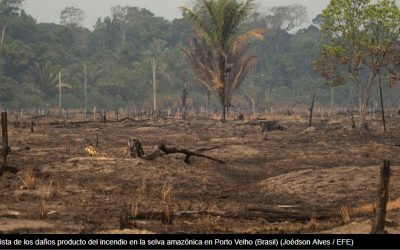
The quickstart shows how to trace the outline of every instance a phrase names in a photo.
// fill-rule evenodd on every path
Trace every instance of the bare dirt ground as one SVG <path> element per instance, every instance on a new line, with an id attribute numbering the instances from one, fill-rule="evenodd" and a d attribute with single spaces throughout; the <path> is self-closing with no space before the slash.
<path id="1" fill-rule="evenodd" d="M 67 122 L 53 125 L 46 125 L 44 120 L 38 120 L 33 134 L 29 128 L 17 128 L 9 125 L 9 141 L 12 151 L 9 157 L 9 164 L 22 169 L 18 174 L 6 173 L 0 177 L 0 233 L 369 233 L 375 209 L 374 205 L 379 179 L 379 168 L 384 158 L 391 160 L 392 169 L 388 223 L 388 232 L 400 233 L 400 145 L 400 118 L 390 118 L 387 136 L 383 134 L 379 120 L 370 122 L 371 135 L 362 135 L 351 127 L 350 119 L 345 117 L 334 117 L 323 123 L 316 118 L 316 133 L 302 133 L 307 127 L 306 117 L 292 116 L 282 116 L 277 119 L 289 130 L 269 132 L 267 141 L 262 137 L 260 126 L 250 126 L 248 121 L 231 121 L 224 123 L 199 119 L 183 121 L 161 119 L 141 121 L 128 120 L 103 124 L 98 122 L 84 124 Z M 226 164 L 192 156 L 190 166 L 184 163 L 185 156 L 180 154 L 166 155 L 151 161 L 131 158 L 127 153 L 128 138 L 137 138 L 142 142 L 145 153 L 149 153 L 159 142 L 202 153 L 226 161 Z M 96 133 L 100 137 L 96 157 L 86 155 L 85 146 L 96 144 Z"/>

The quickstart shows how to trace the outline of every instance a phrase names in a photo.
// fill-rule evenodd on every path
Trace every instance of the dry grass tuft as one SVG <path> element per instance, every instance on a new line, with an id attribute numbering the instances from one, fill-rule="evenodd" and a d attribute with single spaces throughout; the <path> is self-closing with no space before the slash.
<path id="1" fill-rule="evenodd" d="M 47 219 L 48 211 L 46 204 L 46 201 L 42 199 L 40 199 L 39 202 L 39 215 L 40 219 L 43 219 L 41 220 Z"/>
<path id="2" fill-rule="evenodd" d="M 53 179 L 50 179 L 50 181 L 48 185 L 46 186 L 41 187 L 40 190 L 40 195 L 41 199 L 45 200 L 49 200 L 52 197 L 53 193 L 52 187 L 53 183 Z"/>
<path id="3" fill-rule="evenodd" d="M 310 217 L 310 221 L 308 222 L 308 226 L 310 230 L 315 230 L 317 227 L 317 220 L 315 214 L 312 214 Z"/>
<path id="4" fill-rule="evenodd" d="M 170 182 L 166 182 L 164 185 L 164 186 L 161 193 L 162 203 L 162 212 L 163 210 L 162 224 L 169 225 L 171 225 L 173 221 L 173 208 L 171 203 L 171 199 L 172 185 Z"/>
<path id="5" fill-rule="evenodd" d="M 366 215 L 375 214 L 376 210 L 376 202 L 371 202 L 373 203 L 368 203 L 359 205 L 353 208 L 352 209 L 352 213 L 355 215 Z M 392 200 L 388 202 L 387 207 L 387 211 L 395 210 L 400 209 L 400 199 L 395 199 L 397 200 Z"/>
<path id="6" fill-rule="evenodd" d="M 346 224 L 350 223 L 351 222 L 351 218 L 350 213 L 351 215 L 350 208 L 346 206 L 341 206 L 340 209 L 340 214 L 342 218 L 343 223 Z"/>
<path id="7" fill-rule="evenodd" d="M 36 189 L 36 178 L 33 169 L 29 169 L 23 174 L 22 178 L 20 175 L 19 177 L 23 184 L 21 187 L 21 189 L 34 190 Z"/>
<path id="8" fill-rule="evenodd" d="M 131 213 L 134 219 L 135 218 L 136 218 L 139 213 L 139 209 L 143 201 L 144 196 L 145 198 L 147 187 L 147 176 L 145 176 L 142 180 L 141 186 L 137 189 L 136 195 L 132 200 L 131 209 Z M 136 227 L 136 222 L 134 222 L 133 226 Z"/>

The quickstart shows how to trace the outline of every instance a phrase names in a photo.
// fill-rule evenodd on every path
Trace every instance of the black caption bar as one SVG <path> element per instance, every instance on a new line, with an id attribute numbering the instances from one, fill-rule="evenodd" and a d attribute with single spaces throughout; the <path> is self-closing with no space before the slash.
<path id="1" fill-rule="evenodd" d="M 400 235 L 235 235 L 231 234 L 201 235 L 92 235 L 55 235 L 51 234 L 39 235 L 9 235 L 5 234 L 0 236 L 0 248 L 9 249 L 177 249 L 181 248 L 206 249 L 400 249 Z"/>

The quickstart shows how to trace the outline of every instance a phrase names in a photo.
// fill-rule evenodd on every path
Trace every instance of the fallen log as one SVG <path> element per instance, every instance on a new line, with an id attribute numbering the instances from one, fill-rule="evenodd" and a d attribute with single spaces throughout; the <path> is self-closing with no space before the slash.
<path id="1" fill-rule="evenodd" d="M 188 219 L 189 218 L 196 218 L 207 215 L 232 219 L 264 219 L 269 221 L 269 222 L 288 221 L 306 222 L 313 218 L 321 220 L 326 219 L 331 219 L 339 216 L 338 215 L 325 213 L 305 213 L 302 211 L 293 212 L 295 211 L 268 211 L 256 210 L 234 211 L 215 211 L 199 210 L 197 211 L 182 211 L 174 212 L 174 218 Z M 134 216 L 130 219 L 137 220 L 161 220 L 165 216 L 163 212 L 155 211 L 150 211 L 146 212 L 141 212 Z"/>
<path id="2" fill-rule="evenodd" d="M 182 148 L 170 147 L 166 147 L 165 144 L 161 143 L 159 145 L 155 147 L 151 153 L 143 157 L 143 159 L 148 160 L 153 160 L 158 157 L 165 155 L 172 154 L 180 153 L 186 155 L 185 160 L 184 160 L 186 164 L 190 164 L 190 160 L 188 159 L 192 156 L 195 156 L 209 159 L 220 163 L 225 164 L 225 161 L 209 156 L 199 153 L 191 151 L 187 149 Z"/>
<path id="3" fill-rule="evenodd" d="M 16 167 L 8 165 L 6 166 L 1 166 L 0 169 L 0 175 L 1 177 L 4 173 L 5 172 L 9 172 L 15 174 L 19 172 L 20 170 Z"/>

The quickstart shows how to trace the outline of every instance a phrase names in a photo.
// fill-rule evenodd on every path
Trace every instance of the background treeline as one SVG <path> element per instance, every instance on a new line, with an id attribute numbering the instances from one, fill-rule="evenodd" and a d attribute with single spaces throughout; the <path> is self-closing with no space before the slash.
<path id="1" fill-rule="evenodd" d="M 67 108 L 83 108 L 85 104 L 85 76 L 87 84 L 87 100 L 89 110 L 95 106 L 99 108 L 132 107 L 140 109 L 152 107 L 153 100 L 152 73 L 152 60 L 157 61 L 158 103 L 159 108 L 176 108 L 180 105 L 184 80 L 189 80 L 188 109 L 198 109 L 206 105 L 206 90 L 193 76 L 180 48 L 194 36 L 189 22 L 182 18 L 169 21 L 144 9 L 117 6 L 112 8 L 110 16 L 98 19 L 92 30 L 82 27 L 84 14 L 82 10 L 71 7 L 65 9 L 61 14 L 61 24 L 45 23 L 38 23 L 21 8 L 21 1 L 1 0 L 0 5 L 0 105 L 7 108 L 44 107 L 55 107 L 59 105 L 59 82 L 62 81 L 62 107 Z M 262 112 L 277 107 L 289 108 L 309 105 L 315 87 L 318 87 L 317 104 L 328 107 L 332 105 L 353 108 L 358 106 L 354 88 L 351 82 L 333 89 L 327 85 L 322 77 L 313 71 L 313 63 L 321 51 L 325 39 L 319 29 L 320 17 L 313 18 L 313 25 L 300 29 L 307 20 L 305 8 L 299 5 L 293 5 L 273 8 L 263 11 L 258 7 L 243 28 L 266 28 L 268 37 L 263 41 L 254 41 L 250 51 L 258 57 L 258 62 L 233 98 L 232 105 L 250 111 Z M 398 87 L 391 88 L 384 84 L 385 105 L 398 107 L 400 103 Z M 378 108 L 378 92 L 374 90 L 371 104 Z M 219 107 L 217 98 L 213 96 L 211 105 L 215 110 Z"/>

